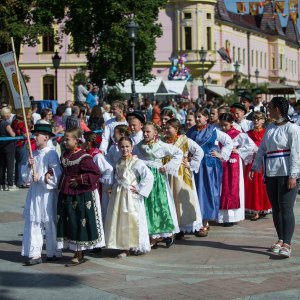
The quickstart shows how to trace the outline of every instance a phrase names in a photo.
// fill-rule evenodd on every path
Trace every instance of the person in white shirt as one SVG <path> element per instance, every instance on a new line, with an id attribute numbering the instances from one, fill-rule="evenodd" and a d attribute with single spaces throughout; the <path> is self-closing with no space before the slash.
<path id="1" fill-rule="evenodd" d="M 300 147 L 300 130 L 299 126 L 290 122 L 288 116 L 289 102 L 283 97 L 274 97 L 271 101 L 268 107 L 270 115 L 276 121 L 267 127 L 265 134 L 258 151 L 250 173 L 248 178 L 252 179 L 255 172 L 260 172 L 262 164 L 264 163 L 267 192 L 272 206 L 272 212 L 274 225 L 278 236 L 278 240 L 275 244 L 271 246 L 270 251 L 276 253 L 285 258 L 291 256 L 291 240 L 294 232 L 295 224 L 294 214 L 293 210 L 298 189 L 298 180 L 300 176 L 300 155 L 299 151 Z"/>
<path id="2" fill-rule="evenodd" d="M 245 119 L 245 115 L 247 112 L 247 110 L 243 104 L 239 103 L 234 103 L 231 107 L 232 110 L 235 118 L 235 124 L 239 125 L 240 128 L 237 127 L 239 126 L 233 126 L 237 129 L 245 133 L 249 131 L 251 129 L 253 129 L 253 122 Z"/>
<path id="3" fill-rule="evenodd" d="M 76 102 L 83 104 L 86 102 L 86 98 L 89 93 L 89 92 L 84 85 L 85 84 L 84 82 L 80 82 L 78 86 L 76 88 Z"/>
<path id="4" fill-rule="evenodd" d="M 142 128 L 143 130 L 143 124 L 145 123 L 145 119 L 144 115 L 140 112 L 138 111 L 134 111 L 134 112 L 127 114 L 126 118 L 129 124 L 129 127 L 131 131 L 130 137 L 133 142 L 133 146 L 137 145 L 139 142 L 143 140 L 143 133 Z"/>
<path id="5" fill-rule="evenodd" d="M 34 126 L 37 122 L 37 121 L 41 119 L 41 116 L 38 112 L 37 114 L 38 106 L 37 104 L 32 104 L 32 118 Z"/>
<path id="6" fill-rule="evenodd" d="M 125 106 L 123 102 L 119 101 L 114 101 L 112 104 L 112 112 L 114 116 L 115 117 L 109 120 L 105 123 L 105 127 L 102 136 L 102 141 L 100 146 L 100 150 L 105 154 L 106 154 L 110 144 L 115 143 L 113 135 L 114 135 L 114 129 L 117 125 L 121 125 L 123 124 L 128 125 L 128 124 L 125 117 Z"/>

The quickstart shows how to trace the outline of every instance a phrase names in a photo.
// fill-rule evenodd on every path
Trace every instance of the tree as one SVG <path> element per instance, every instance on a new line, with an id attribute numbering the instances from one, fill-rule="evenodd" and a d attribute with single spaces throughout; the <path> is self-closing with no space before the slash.
<path id="1" fill-rule="evenodd" d="M 65 32 L 71 34 L 73 38 L 72 50 L 76 53 L 84 52 L 87 53 L 88 67 L 91 71 L 91 80 L 101 85 L 102 79 L 106 79 L 107 84 L 113 85 L 131 77 L 131 49 L 126 27 L 129 21 L 129 17 L 132 12 L 135 16 L 135 21 L 139 27 L 136 44 L 136 77 L 145 82 L 149 81 L 152 77 L 151 72 L 155 58 L 154 54 L 156 47 L 156 38 L 162 35 L 161 25 L 157 23 L 159 10 L 162 7 L 167 3 L 167 0 L 142 0 L 138 1 L 132 0 L 65 0 L 66 12 L 66 18 L 64 25 Z M 51 0 L 42 0 L 44 3 L 48 1 L 48 7 L 51 7 Z"/>
<path id="2" fill-rule="evenodd" d="M 36 44 L 38 40 L 38 36 L 52 32 L 51 31 L 51 25 L 55 19 L 59 21 L 64 17 L 64 8 L 59 5 L 62 1 L 52 0 L 51 3 L 51 11 L 44 5 L 39 5 L 39 1 L 43 4 L 44 0 L 2 0 L 0 7 L 0 54 L 9 51 L 11 48 L 11 36 L 14 40 L 17 58 L 19 56 L 20 46 L 22 43 L 27 44 L 32 46 Z"/>

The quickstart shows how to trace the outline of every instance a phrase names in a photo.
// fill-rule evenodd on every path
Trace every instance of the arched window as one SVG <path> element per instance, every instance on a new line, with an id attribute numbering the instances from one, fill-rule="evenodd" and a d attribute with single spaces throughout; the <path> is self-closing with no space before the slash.
<path id="1" fill-rule="evenodd" d="M 43 99 L 46 100 L 53 100 L 54 98 L 54 76 L 50 75 L 45 75 L 47 76 L 43 77 Z"/>

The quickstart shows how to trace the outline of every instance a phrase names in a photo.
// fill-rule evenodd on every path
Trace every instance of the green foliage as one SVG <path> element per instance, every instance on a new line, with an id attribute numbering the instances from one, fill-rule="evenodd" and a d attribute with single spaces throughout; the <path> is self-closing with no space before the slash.
<path id="1" fill-rule="evenodd" d="M 135 21 L 139 26 L 136 44 L 136 77 L 145 83 L 153 77 L 150 74 L 155 58 L 154 54 L 156 47 L 156 38 L 162 35 L 161 26 L 157 24 L 159 9 L 166 4 L 167 0 L 144 0 L 140 1 L 128 0 L 119 1 L 117 0 L 93 0 L 85 1 L 67 0 L 68 11 L 65 26 L 65 31 L 73 36 L 73 41 L 72 50 L 76 53 L 84 52 L 87 53 L 88 67 L 91 71 L 91 80 L 100 84 L 104 78 L 109 85 L 113 85 L 131 77 L 131 45 L 128 36 L 126 26 L 129 22 L 131 12 L 135 15 Z"/>
<path id="2" fill-rule="evenodd" d="M 105 99 L 108 103 L 111 103 L 116 100 L 125 100 L 125 95 L 121 93 L 120 89 L 118 87 L 115 87 L 111 88 L 107 91 Z"/>

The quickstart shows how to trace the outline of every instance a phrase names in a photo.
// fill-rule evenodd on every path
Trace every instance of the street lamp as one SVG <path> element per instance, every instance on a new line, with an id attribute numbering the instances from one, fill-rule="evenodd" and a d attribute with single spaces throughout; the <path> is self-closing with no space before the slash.
<path id="1" fill-rule="evenodd" d="M 138 108 L 138 100 L 136 95 L 135 86 L 135 42 L 137 38 L 138 26 L 134 21 L 134 16 L 135 15 L 131 14 L 131 19 L 128 25 L 127 26 L 128 35 L 131 42 L 132 52 L 132 94 L 131 99 L 132 97 L 132 102 L 137 110 Z"/>
<path id="2" fill-rule="evenodd" d="M 205 92 L 204 81 L 204 64 L 206 60 L 207 52 L 202 46 L 201 49 L 199 51 L 200 57 L 200 61 L 202 64 L 202 86 L 200 94 L 200 97 L 201 101 L 204 101 Z"/>
<path id="3" fill-rule="evenodd" d="M 55 93 L 54 97 L 56 101 L 58 97 L 57 98 L 58 93 L 57 88 L 57 71 L 60 65 L 61 58 L 58 54 L 58 51 L 55 51 L 55 55 L 53 56 L 52 57 L 53 68 L 55 69 Z"/>
<path id="4" fill-rule="evenodd" d="M 207 78 L 207 83 L 210 84 L 212 84 L 212 79 L 209 74 Z"/>
<path id="5" fill-rule="evenodd" d="M 235 92 L 237 95 L 238 87 L 238 81 L 239 73 L 240 65 L 238 61 L 236 61 L 234 65 L 235 74 L 234 78 L 235 76 L 235 84 L 236 82 L 235 87 Z"/>
<path id="6" fill-rule="evenodd" d="M 255 71 L 256 85 L 257 87 L 258 85 L 259 71 L 257 68 Z"/>

